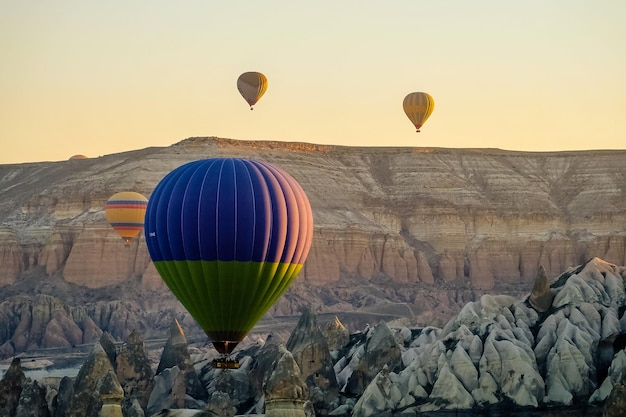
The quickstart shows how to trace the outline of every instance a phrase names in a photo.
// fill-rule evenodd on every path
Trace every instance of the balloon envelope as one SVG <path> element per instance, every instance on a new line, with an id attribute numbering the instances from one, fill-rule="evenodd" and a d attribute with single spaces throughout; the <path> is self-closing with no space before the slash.
<path id="1" fill-rule="evenodd" d="M 250 106 L 251 109 L 263 95 L 267 89 L 268 85 L 267 77 L 259 72 L 247 72 L 240 75 L 237 81 L 237 87 L 240 93 Z"/>
<path id="2" fill-rule="evenodd" d="M 434 99 L 428 93 L 420 92 L 415 92 L 407 95 L 403 102 L 403 108 L 407 116 L 414 125 L 418 132 L 422 125 L 423 125 L 434 110 Z"/>
<path id="3" fill-rule="evenodd" d="M 148 199 L 140 193 L 134 192 L 121 192 L 115 194 L 108 199 L 105 206 L 105 213 L 107 221 L 111 224 L 113 228 L 123 239 L 128 246 L 130 240 L 137 236 L 143 228 L 145 215 Z"/>
<path id="4" fill-rule="evenodd" d="M 219 352 L 229 354 L 278 298 L 286 291 L 301 269 L 311 246 L 313 227 L 312 210 L 302 187 L 282 169 L 263 162 L 233 158 L 217 158 L 190 162 L 170 172 L 156 187 L 148 203 L 145 225 L 145 235 L 150 256 L 156 268 L 169 288 L 203 329 Z"/>

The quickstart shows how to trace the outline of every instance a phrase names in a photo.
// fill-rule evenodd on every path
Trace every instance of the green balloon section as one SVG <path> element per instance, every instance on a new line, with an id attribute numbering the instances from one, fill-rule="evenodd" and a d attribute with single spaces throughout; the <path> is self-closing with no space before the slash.
<path id="1" fill-rule="evenodd" d="M 144 223 L 144 230 L 149 253 L 154 265 L 168 287 L 206 333 L 217 350 L 223 354 L 229 354 L 288 288 L 301 270 L 311 246 L 313 231 L 312 211 L 305 193 L 295 179 L 278 167 L 264 162 L 235 158 L 214 158 L 187 163 L 166 175 L 156 187 L 148 202 Z"/>

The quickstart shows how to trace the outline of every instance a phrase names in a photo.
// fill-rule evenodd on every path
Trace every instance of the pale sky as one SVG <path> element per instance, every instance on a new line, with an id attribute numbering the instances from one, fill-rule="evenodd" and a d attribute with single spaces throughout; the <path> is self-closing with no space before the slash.
<path id="1" fill-rule="evenodd" d="M 167 146 L 193 136 L 214 136 L 246 140 L 277 140 L 353 146 L 466 147 L 540 151 L 626 148 L 626 0 L 517 0 L 416 0 L 396 1 L 336 0 L 298 1 L 116 0 L 30 1 L 0 0 L 0 163 L 65 160 L 77 153 L 92 157 L 155 146 Z M 433 95 L 436 109 L 418 134 L 402 110 L 403 97 L 415 90 Z M 236 88 L 237 76 L 246 71 L 260 71 L 268 77 L 269 89 L 251 112 Z"/>

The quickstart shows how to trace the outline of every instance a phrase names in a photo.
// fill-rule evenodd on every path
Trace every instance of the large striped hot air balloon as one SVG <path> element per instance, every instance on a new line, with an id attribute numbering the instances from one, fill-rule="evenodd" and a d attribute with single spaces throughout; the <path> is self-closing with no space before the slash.
<path id="1" fill-rule="evenodd" d="M 145 221 L 145 233 L 148 250 L 154 265 L 167 285 L 206 333 L 217 350 L 224 355 L 228 355 L 286 290 L 299 273 L 311 247 L 313 228 L 312 212 L 308 199 L 300 185 L 284 170 L 264 162 L 233 158 L 217 158 L 190 162 L 170 172 L 156 187 L 148 203 Z"/>
<path id="2" fill-rule="evenodd" d="M 434 99 L 428 93 L 420 92 L 413 92 L 406 96 L 403 102 L 403 108 L 407 116 L 414 125 L 418 133 L 420 129 L 434 110 Z"/>
<path id="3" fill-rule="evenodd" d="M 143 228 L 144 220 L 148 199 L 140 193 L 134 192 L 119 192 L 110 197 L 107 201 L 105 207 L 105 212 L 106 218 L 113 228 L 122 238 L 127 246 L 129 245 L 131 240 L 137 236 Z"/>
<path id="4" fill-rule="evenodd" d="M 240 75 L 237 81 L 237 87 L 240 93 L 249 105 L 252 111 L 253 107 L 263 95 L 266 91 L 268 86 L 268 81 L 264 74 L 257 72 L 247 72 Z"/>

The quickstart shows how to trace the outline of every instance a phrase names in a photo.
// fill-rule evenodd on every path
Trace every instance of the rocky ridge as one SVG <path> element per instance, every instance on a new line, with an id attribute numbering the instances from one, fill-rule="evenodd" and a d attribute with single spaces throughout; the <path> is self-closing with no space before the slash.
<path id="1" fill-rule="evenodd" d="M 311 303 L 316 313 L 365 313 L 405 319 L 414 324 L 443 324 L 463 305 L 493 291 L 518 297 L 529 287 L 540 264 L 549 277 L 595 256 L 620 266 L 626 258 L 626 151 L 555 152 L 541 153 L 503 151 L 496 149 L 370 148 L 212 138 L 189 138 L 167 148 L 152 148 L 87 159 L 0 166 L 0 355 L 5 356 L 31 348 L 56 347 L 94 341 L 100 332 L 108 332 L 123 341 L 134 329 L 164 336 L 173 317 L 191 331 L 194 323 L 165 287 L 149 259 L 143 236 L 126 248 L 104 218 L 104 204 L 109 196 L 121 190 L 135 190 L 148 196 L 163 175 L 186 162 L 206 157 L 227 156 L 261 159 L 281 166 L 296 178 L 310 198 L 316 230 L 311 252 L 300 277 L 267 316 L 297 316 Z M 29 315 L 38 314 L 38 329 L 25 328 Z"/>

